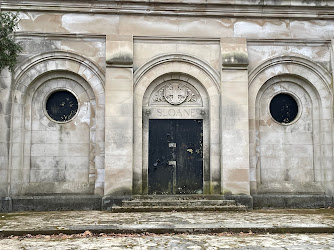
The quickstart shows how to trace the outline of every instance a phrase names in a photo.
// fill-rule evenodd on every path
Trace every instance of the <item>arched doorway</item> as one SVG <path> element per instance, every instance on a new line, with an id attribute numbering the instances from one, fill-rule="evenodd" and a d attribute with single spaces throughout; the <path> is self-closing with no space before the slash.
<path id="1" fill-rule="evenodd" d="M 147 90 L 144 96 L 143 109 L 143 148 L 146 153 L 144 156 L 144 163 L 143 178 L 147 184 L 143 186 L 145 193 L 152 194 L 199 194 L 210 192 L 204 188 L 204 181 L 210 179 L 209 154 L 209 115 L 208 100 L 206 92 L 198 82 L 190 77 L 182 79 L 177 73 L 168 77 L 163 76 L 154 81 Z"/>
<path id="2" fill-rule="evenodd" d="M 201 120 L 203 128 L 203 162 L 202 169 L 203 173 L 202 190 L 198 191 L 204 194 L 220 194 L 221 190 L 221 178 L 220 143 L 219 104 L 220 99 L 219 76 L 214 70 L 204 62 L 190 56 L 178 54 L 163 55 L 153 59 L 137 70 L 134 76 L 134 149 L 133 181 L 133 194 L 148 194 L 149 141 L 149 123 L 150 119 L 169 120 Z M 154 103 L 152 102 L 154 95 L 169 82 L 184 83 L 189 89 L 201 97 L 201 103 L 183 102 L 179 104 L 175 103 L 176 97 L 171 99 L 169 104 L 168 101 Z"/>

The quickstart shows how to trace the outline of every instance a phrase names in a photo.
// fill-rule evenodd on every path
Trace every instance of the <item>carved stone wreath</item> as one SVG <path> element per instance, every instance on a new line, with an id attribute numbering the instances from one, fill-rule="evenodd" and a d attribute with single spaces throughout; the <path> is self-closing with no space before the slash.
<path id="1" fill-rule="evenodd" d="M 193 88 L 189 86 L 189 84 L 182 82 L 172 82 L 170 83 L 162 84 L 162 86 L 159 86 L 158 89 L 153 92 L 153 97 L 151 100 L 152 103 L 162 103 L 166 102 L 172 105 L 179 105 L 183 103 L 196 103 L 199 101 L 200 97 L 198 93 Z"/>

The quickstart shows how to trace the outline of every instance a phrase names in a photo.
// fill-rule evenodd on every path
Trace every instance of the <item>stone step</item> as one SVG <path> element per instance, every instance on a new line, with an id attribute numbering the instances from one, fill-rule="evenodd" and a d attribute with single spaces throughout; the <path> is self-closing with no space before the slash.
<path id="1" fill-rule="evenodd" d="M 131 200 L 123 200 L 120 206 L 112 206 L 112 212 L 155 212 L 184 211 L 243 211 L 247 210 L 247 206 L 239 205 L 235 200 L 231 199 L 226 199 L 226 197 L 219 195 L 136 195 L 131 197 Z"/>
<path id="2" fill-rule="evenodd" d="M 123 201 L 122 203 L 122 207 L 143 207 L 147 206 L 152 207 L 159 207 L 157 206 L 164 207 L 172 206 L 175 207 L 183 207 L 204 206 L 232 206 L 237 204 L 234 200 L 165 200 L 159 199 L 161 200 L 137 200 Z"/>
<path id="3" fill-rule="evenodd" d="M 225 200 L 227 199 L 223 196 L 221 195 L 203 195 L 191 194 L 189 195 L 134 195 L 132 196 L 132 200 Z"/>
<path id="4" fill-rule="evenodd" d="M 226 206 L 137 206 L 129 207 L 113 206 L 112 208 L 112 212 L 118 213 L 133 212 L 173 212 L 200 211 L 246 211 L 248 207 L 241 205 L 228 205 Z"/>

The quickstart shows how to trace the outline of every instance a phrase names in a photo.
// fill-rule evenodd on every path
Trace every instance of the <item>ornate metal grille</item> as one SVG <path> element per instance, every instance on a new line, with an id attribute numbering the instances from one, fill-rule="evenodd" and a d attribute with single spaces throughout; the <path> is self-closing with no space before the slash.
<path id="1" fill-rule="evenodd" d="M 51 94 L 48 99 L 46 103 L 46 110 L 49 116 L 54 120 L 60 122 L 65 122 L 70 120 L 74 117 L 78 110 L 78 102 L 75 96 L 70 92 L 65 90 L 60 90 L 62 91 L 57 91 Z"/>
<path id="2" fill-rule="evenodd" d="M 270 112 L 272 116 L 277 122 L 287 124 L 287 123 L 291 123 L 297 117 L 298 113 L 298 105 L 296 101 L 291 95 L 282 93 L 277 95 L 271 100 L 270 105 Z"/>

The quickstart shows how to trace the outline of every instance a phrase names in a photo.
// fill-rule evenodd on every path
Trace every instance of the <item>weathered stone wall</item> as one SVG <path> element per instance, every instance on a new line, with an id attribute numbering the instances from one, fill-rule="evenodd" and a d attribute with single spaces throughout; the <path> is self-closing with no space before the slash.
<path id="1" fill-rule="evenodd" d="M 56 13 L 49 12 L 45 13 L 30 11 L 27 13 L 22 13 L 19 27 L 22 31 L 54 33 L 80 33 L 103 34 L 117 34 L 139 36 L 150 36 L 154 37 L 161 36 L 188 37 L 245 37 L 248 39 L 309 39 L 322 40 L 331 39 L 334 33 L 333 20 L 294 20 L 282 18 L 272 19 L 253 17 L 251 20 L 247 18 L 221 18 L 191 17 L 174 17 L 165 16 L 164 18 L 152 16 L 120 15 L 102 15 L 94 14 L 88 15 L 84 13 L 80 14 Z"/>
<path id="2" fill-rule="evenodd" d="M 322 38 L 318 39 L 318 36 L 307 38 L 301 35 L 296 39 L 282 39 L 277 37 L 278 41 L 274 42 L 268 40 L 258 39 L 254 40 L 252 39 L 248 41 L 249 65 L 249 71 L 253 70 L 260 62 L 266 61 L 266 60 L 284 55 L 293 55 L 308 58 L 313 61 L 319 64 L 325 68 L 329 71 L 331 70 L 331 45 L 330 41 L 326 38 Z"/>
<path id="3" fill-rule="evenodd" d="M 45 53 L 57 51 L 67 51 L 81 56 L 88 59 L 96 64 L 100 68 L 105 68 L 105 35 L 100 35 L 80 34 L 80 32 L 61 34 L 53 33 L 52 29 L 44 32 L 39 31 L 38 33 L 31 32 L 31 29 L 20 28 L 19 32 L 15 35 L 18 42 L 23 46 L 23 50 L 20 54 L 19 59 L 20 62 L 23 62 L 32 58 L 33 56 L 38 55 Z M 50 23 L 44 23 L 47 27 Z M 24 18 L 19 23 L 23 22 Z"/>
<path id="4" fill-rule="evenodd" d="M 107 196 L 120 196 L 147 193 L 148 119 L 152 111 L 148 99 L 153 87 L 170 80 L 180 80 L 196 89 L 204 100 L 201 117 L 189 117 L 204 120 L 204 193 L 229 195 L 288 194 L 308 193 L 317 195 L 332 194 L 334 185 L 333 154 L 333 98 L 332 73 L 333 67 L 334 1 L 269 1 L 241 1 L 237 0 L 215 1 L 131 1 L 53 1 L 51 6 L 45 1 L 4 1 L 0 5 L 3 11 L 18 11 L 21 19 L 16 37 L 23 47 L 18 66 L 13 74 L 5 70 L 0 74 L 0 149 L 0 197 L 33 194 L 95 194 Z M 69 123 L 59 124 L 49 120 L 43 109 L 48 94 L 56 89 L 67 89 L 75 94 L 79 102 L 79 115 Z M 296 98 L 300 111 L 298 119 L 291 124 L 283 125 L 274 121 L 268 109 L 271 98 L 279 93 L 288 93 Z M 176 111 L 182 106 L 166 104 L 166 108 Z M 174 119 L 169 113 L 162 119 Z"/>
<path id="5" fill-rule="evenodd" d="M 258 102 L 258 116 L 259 122 L 258 133 L 260 160 L 260 168 L 259 172 L 260 181 L 265 188 L 262 192 L 325 192 L 321 189 L 319 190 L 312 188 L 312 184 L 319 180 L 320 169 L 315 170 L 315 166 L 314 161 L 315 157 L 314 152 L 318 140 L 319 131 L 315 132 L 318 128 L 316 124 L 319 119 L 319 105 L 313 93 L 308 94 L 304 89 L 308 87 L 300 86 L 292 82 L 287 78 L 272 84 L 268 82 L 262 87 L 261 96 Z M 274 121 L 271 117 L 268 111 L 268 104 L 273 96 L 280 93 L 289 93 L 299 101 L 300 113 L 297 121 L 290 125 L 284 126 Z M 314 98 L 313 103 L 310 94 Z"/>
<path id="6" fill-rule="evenodd" d="M 24 124 L 26 128 L 30 128 L 27 133 L 31 133 L 30 144 L 30 167 L 28 168 L 29 184 L 22 193 L 40 194 L 59 193 L 75 193 L 94 194 L 94 187 L 93 183 L 89 183 L 90 162 L 91 150 L 90 142 L 91 132 L 91 127 L 95 126 L 95 112 L 96 108 L 93 102 L 95 102 L 92 91 L 86 84 L 82 86 L 79 79 L 63 72 L 56 75 L 48 74 L 51 79 L 44 82 L 37 89 L 33 88 L 29 94 L 25 104 L 25 123 L 31 123 L 31 128 L 28 124 Z M 50 120 L 44 107 L 47 97 L 58 90 L 62 90 L 71 91 L 78 99 L 78 103 L 79 109 L 72 121 L 61 123 Z M 30 142 L 25 141 L 25 145 Z M 24 156 L 28 159 L 29 155 Z"/>
<path id="7" fill-rule="evenodd" d="M 15 72 L 12 84 L 14 96 L 14 102 L 12 112 L 13 117 L 10 159 L 10 195 L 44 194 L 103 194 L 104 158 L 104 80 L 99 68 L 88 60 L 72 53 L 57 50 L 40 54 L 25 60 Z M 48 115 L 45 106 L 49 95 L 60 90 L 72 91 L 78 102 L 78 111 L 71 121 L 60 123 L 51 119 Z"/>
<path id="8" fill-rule="evenodd" d="M 332 180 L 332 130 L 328 127 L 331 122 L 332 98 L 331 75 L 326 69 L 303 57 L 283 56 L 268 60 L 251 72 L 250 77 L 249 101 L 250 127 L 251 179 L 253 192 L 276 193 L 325 193 L 331 193 L 330 184 Z M 269 110 L 269 104 L 272 97 L 279 93 L 286 93 L 294 97 L 297 101 L 300 112 L 296 119 L 287 125 L 277 124 L 271 116 Z"/>

